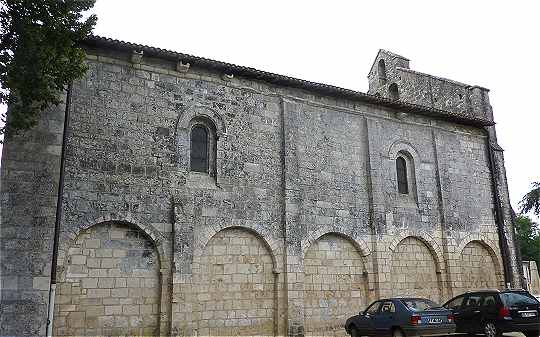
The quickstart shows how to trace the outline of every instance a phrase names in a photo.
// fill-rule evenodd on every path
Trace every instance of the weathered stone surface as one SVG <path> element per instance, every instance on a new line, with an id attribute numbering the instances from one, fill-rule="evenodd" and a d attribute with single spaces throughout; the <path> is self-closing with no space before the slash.
<path id="1" fill-rule="evenodd" d="M 481 128 L 358 101 L 262 82 L 236 74 L 232 77 L 192 62 L 188 70 L 176 71 L 178 62 L 145 53 L 139 63 L 129 62 L 131 52 L 102 47 L 89 49 L 87 75 L 72 85 L 59 222 L 58 276 L 54 324 L 57 334 L 86 335 L 197 335 L 236 334 L 288 335 L 341 334 L 340 323 L 375 299 L 403 292 L 443 300 L 467 288 L 490 286 L 502 287 L 504 266 L 508 271 L 507 278 L 515 283 L 517 266 L 502 152 L 496 150 L 494 129 L 489 128 L 490 136 Z M 23 138 L 7 139 L 2 160 L 1 335 L 44 335 L 47 315 L 47 304 L 59 176 L 62 109 L 52 114 L 46 114 L 28 141 Z M 493 118 L 486 90 L 413 73 L 404 58 L 382 53 L 375 60 L 386 59 L 387 81 L 379 88 L 376 71 L 370 74 L 370 92 L 388 96 L 388 84 L 400 80 L 401 100 L 487 119 Z M 194 172 L 190 166 L 191 128 L 202 124 L 210 135 L 208 172 Z M 497 273 L 488 279 L 465 283 L 466 274 L 480 275 L 477 258 L 486 259 L 486 248 Z M 396 160 L 400 155 L 407 159 L 409 194 L 398 194 Z M 502 224 L 510 256 L 506 260 L 501 253 L 497 223 Z M 491 169 L 489 146 L 494 147 L 495 176 Z M 503 205 L 497 213 L 497 200 Z"/>
<path id="2" fill-rule="evenodd" d="M 400 242 L 393 252 L 391 262 L 392 266 L 390 275 L 392 294 L 394 296 L 416 296 L 430 299 L 441 304 L 441 291 L 442 285 L 439 279 L 437 262 L 427 246 L 415 237 L 408 237 Z"/>
<path id="3" fill-rule="evenodd" d="M 489 248 L 487 248 L 478 242 L 469 242 L 464 248 L 461 253 L 461 268 L 462 272 L 461 276 L 463 292 L 469 289 L 490 289 L 497 288 L 498 284 L 497 280 L 500 276 L 501 272 L 499 265 L 493 255 L 493 252 L 490 253 Z"/>
<path id="4" fill-rule="evenodd" d="M 487 94 L 489 90 L 478 86 L 472 86 L 455 81 L 415 71 L 409 68 L 409 60 L 399 55 L 380 49 L 369 74 L 369 93 L 416 104 L 479 118 L 488 119 L 492 118 L 491 108 Z M 392 92 L 391 87 L 397 88 L 397 97 Z"/>
<path id="5" fill-rule="evenodd" d="M 49 286 L 51 270 L 52 251 L 60 169 L 60 155 L 56 152 L 48 152 L 48 146 L 61 146 L 62 139 L 65 105 L 62 103 L 43 112 L 44 117 L 33 129 L 16 136 L 6 136 L 2 155 L 0 193 L 1 220 L 0 227 L 0 275 L 3 281 L 0 290 L 0 336 L 38 335 L 45 335 Z M 65 93 L 59 98 L 65 102 Z"/>
<path id="6" fill-rule="evenodd" d="M 54 335 L 58 336 L 89 335 L 110 335 L 117 331 L 132 335 L 144 335 L 146 330 L 151 330 L 153 334 L 157 334 L 159 313 L 157 305 L 160 291 L 159 286 L 159 261 L 157 252 L 152 243 L 143 232 L 133 227 L 112 223 L 95 225 L 80 234 L 69 250 L 73 252 L 83 251 L 82 257 L 96 257 L 96 265 L 88 259 L 74 258 L 82 255 L 75 255 L 68 257 L 65 272 L 61 274 L 58 280 L 57 300 L 55 306 Z M 115 259 L 101 256 L 110 254 L 99 254 L 104 250 L 111 250 L 111 246 L 124 252 L 123 257 Z M 70 272 L 72 267 L 78 267 L 82 264 L 86 267 L 75 273 Z M 105 270 L 98 276 L 92 276 L 92 270 Z M 125 280 L 130 279 L 129 285 Z"/>
<path id="7" fill-rule="evenodd" d="M 344 324 L 347 318 L 358 313 L 359 309 L 367 306 L 368 283 L 367 274 L 361 252 L 348 240 L 333 234 L 326 234 L 320 238 L 309 248 L 304 259 L 304 301 L 305 329 L 306 335 L 335 336 L 346 335 Z"/>
<path id="8" fill-rule="evenodd" d="M 226 229 L 216 234 L 207 244 L 203 254 L 194 260 L 193 273 L 193 280 L 195 287 L 193 294 L 193 320 L 196 325 L 197 334 L 205 336 L 230 335 L 250 336 L 255 335 L 269 336 L 274 334 L 275 304 L 277 294 L 275 290 L 274 263 L 271 254 L 260 238 L 242 229 Z"/>

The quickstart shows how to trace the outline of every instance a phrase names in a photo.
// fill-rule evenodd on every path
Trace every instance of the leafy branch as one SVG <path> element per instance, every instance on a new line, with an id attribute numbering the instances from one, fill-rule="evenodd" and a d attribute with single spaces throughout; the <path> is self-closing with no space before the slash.
<path id="1" fill-rule="evenodd" d="M 523 214 L 527 213 L 532 210 L 535 215 L 540 215 L 540 182 L 532 182 L 532 188 L 522 199 L 519 204 L 520 206 L 520 212 Z"/>
<path id="2" fill-rule="evenodd" d="M 9 119 L 4 113 L 0 117 L 5 124 L 0 130 L 0 134 L 14 134 L 30 128 L 36 124 L 41 111 L 52 104 L 57 106 L 60 102 L 58 93 L 74 80 L 83 76 L 87 69 L 84 62 L 85 52 L 76 44 L 90 35 L 97 19 L 94 14 L 83 20 L 83 12 L 93 7 L 95 0 L 0 0 L 0 88 L 0 104 L 8 104 Z"/>

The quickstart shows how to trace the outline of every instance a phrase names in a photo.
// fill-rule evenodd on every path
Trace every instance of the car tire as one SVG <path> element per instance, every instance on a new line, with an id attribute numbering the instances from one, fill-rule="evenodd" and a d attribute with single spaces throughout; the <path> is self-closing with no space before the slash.
<path id="1" fill-rule="evenodd" d="M 406 337 L 405 333 L 399 328 L 395 328 L 392 332 L 392 336 L 395 337 Z"/>
<path id="2" fill-rule="evenodd" d="M 498 330 L 494 322 L 488 321 L 483 324 L 482 333 L 487 337 L 498 337 L 502 336 L 501 332 Z"/>
<path id="3" fill-rule="evenodd" d="M 352 326 L 350 329 L 350 336 L 353 337 L 360 337 L 360 336 L 359 332 L 355 326 Z"/>

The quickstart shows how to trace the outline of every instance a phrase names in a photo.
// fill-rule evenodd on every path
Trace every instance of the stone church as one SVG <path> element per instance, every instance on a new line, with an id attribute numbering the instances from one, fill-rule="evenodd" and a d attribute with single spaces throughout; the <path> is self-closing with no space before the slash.
<path id="1" fill-rule="evenodd" d="M 162 49 L 94 36 L 82 44 L 87 52 L 88 73 L 65 91 L 62 104 L 48 110 L 34 129 L 6 139 L 1 163 L 1 278 L 0 335 L 110 336 L 115 335 L 210 336 L 344 336 L 343 322 L 377 298 L 401 295 L 422 296 L 441 302 L 468 289 L 519 286 L 519 263 L 502 151 L 498 145 L 487 89 L 410 70 L 408 58 L 380 49 L 368 74 L 369 92 L 363 93 Z"/>

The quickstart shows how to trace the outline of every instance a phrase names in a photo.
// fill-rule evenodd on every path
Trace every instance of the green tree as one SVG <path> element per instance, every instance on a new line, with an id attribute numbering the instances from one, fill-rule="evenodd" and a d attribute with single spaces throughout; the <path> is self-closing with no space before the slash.
<path id="1" fill-rule="evenodd" d="M 6 132 L 13 133 L 30 128 L 36 124 L 39 115 L 48 105 L 61 103 L 57 95 L 72 81 L 82 76 L 87 69 L 84 62 L 85 52 L 77 46 L 78 42 L 90 35 L 97 19 L 95 14 L 83 19 L 83 12 L 93 7 L 95 0 L 0 0 L 0 88 L 0 104 L 9 104 L 9 123 L 0 128 L 0 135 Z M 2 114 L 1 119 L 6 123 L 6 114 Z"/>
<path id="2" fill-rule="evenodd" d="M 520 212 L 523 214 L 527 213 L 532 210 L 535 215 L 540 215 L 540 182 L 533 182 L 531 191 L 526 194 L 520 202 Z"/>
<path id="3" fill-rule="evenodd" d="M 516 226 L 523 261 L 524 260 L 534 260 L 539 267 L 540 265 L 540 236 L 539 227 L 538 223 L 533 222 L 528 216 L 519 215 L 516 220 Z"/>

